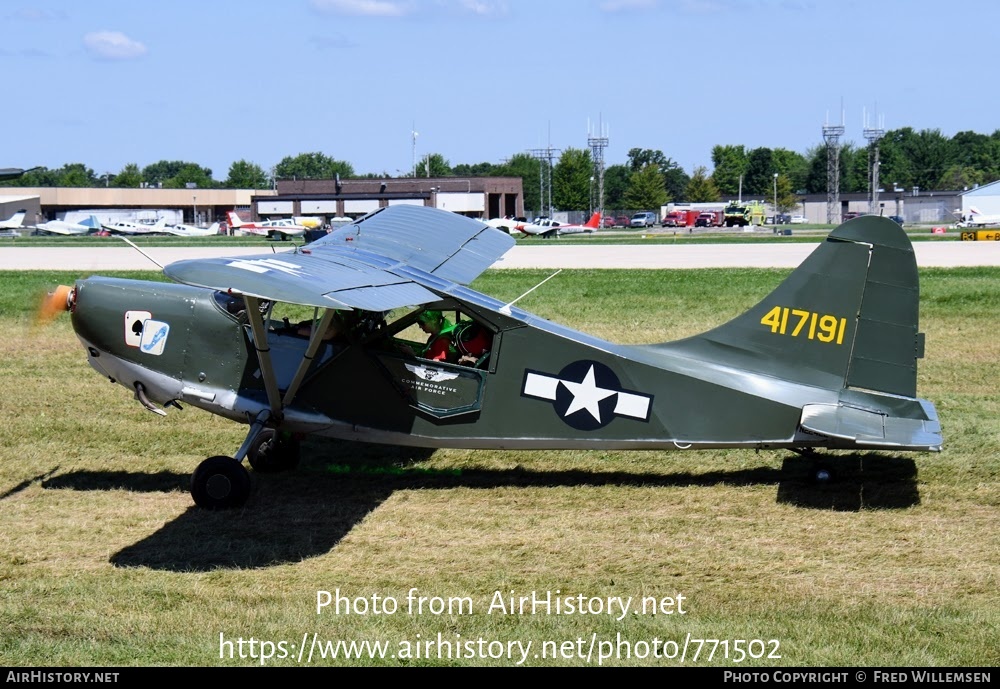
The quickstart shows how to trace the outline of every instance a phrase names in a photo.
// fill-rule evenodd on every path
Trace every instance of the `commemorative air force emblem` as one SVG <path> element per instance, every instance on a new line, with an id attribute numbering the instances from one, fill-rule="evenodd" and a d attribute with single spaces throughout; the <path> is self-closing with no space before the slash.
<path id="1" fill-rule="evenodd" d="M 561 419 L 575 429 L 587 431 L 599 429 L 607 425 L 618 415 L 648 422 L 653 396 L 634 391 L 623 389 L 617 376 L 610 368 L 596 361 L 583 360 L 567 365 L 556 375 L 526 370 L 522 390 L 522 396 L 550 401 Z"/>

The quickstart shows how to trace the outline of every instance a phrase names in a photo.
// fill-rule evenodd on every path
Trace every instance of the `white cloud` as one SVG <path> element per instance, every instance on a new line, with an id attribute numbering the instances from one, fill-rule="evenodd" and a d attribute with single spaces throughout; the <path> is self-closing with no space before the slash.
<path id="1" fill-rule="evenodd" d="M 311 0 L 311 5 L 317 10 L 332 14 L 373 17 L 400 17 L 416 15 L 418 12 L 436 14 L 441 12 L 464 13 L 484 17 L 494 17 L 508 14 L 508 0 L 437 0 L 421 3 L 416 0 Z"/>
<path id="2" fill-rule="evenodd" d="M 607 12 L 613 12 L 656 9 L 659 4 L 658 0 L 605 0 L 598 5 L 600 9 Z"/>
<path id="3" fill-rule="evenodd" d="M 467 11 L 480 16 L 502 16 L 508 14 L 508 8 L 507 3 L 502 0 L 458 0 L 459 6 Z"/>
<path id="4" fill-rule="evenodd" d="M 410 13 L 412 6 L 410 2 L 398 0 L 310 0 L 313 7 L 321 11 L 348 15 L 382 17 L 399 17 Z"/>
<path id="5" fill-rule="evenodd" d="M 146 53 L 147 49 L 145 45 L 128 37 L 123 33 L 115 31 L 99 31 L 89 33 L 84 36 L 84 43 L 87 49 L 94 55 L 101 58 L 113 60 L 126 60 L 140 57 Z"/>

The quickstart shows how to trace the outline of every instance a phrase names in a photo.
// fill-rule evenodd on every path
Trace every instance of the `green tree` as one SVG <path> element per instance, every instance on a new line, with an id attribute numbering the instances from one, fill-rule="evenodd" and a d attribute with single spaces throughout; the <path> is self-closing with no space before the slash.
<path id="1" fill-rule="evenodd" d="M 777 172 L 788 177 L 793 190 L 805 190 L 809 166 L 809 162 L 804 155 L 782 148 L 772 149 L 772 158 Z"/>
<path id="2" fill-rule="evenodd" d="M 591 206 L 590 193 L 593 168 L 589 150 L 569 148 L 563 151 L 558 162 L 553 168 L 552 177 L 552 200 L 555 207 L 563 211 L 582 210 L 587 211 Z"/>
<path id="3" fill-rule="evenodd" d="M 628 150 L 628 164 L 630 172 L 638 172 L 648 165 L 653 165 L 661 172 L 668 167 L 669 161 L 665 155 L 659 150 L 643 149 L 637 147 Z"/>
<path id="4" fill-rule="evenodd" d="M 58 186 L 58 177 L 57 172 L 44 167 L 39 167 L 27 172 L 18 178 L 0 181 L 0 187 L 53 187 Z"/>
<path id="5" fill-rule="evenodd" d="M 786 213 L 796 208 L 799 204 L 799 198 L 796 194 L 791 180 L 789 176 L 785 174 L 779 174 L 776 182 L 777 194 L 777 205 L 779 213 Z"/>
<path id="6" fill-rule="evenodd" d="M 97 185 L 97 178 L 93 170 L 81 163 L 65 164 L 61 169 L 56 171 L 57 181 L 57 186 L 64 187 L 92 187 Z"/>
<path id="7" fill-rule="evenodd" d="M 949 159 L 953 166 L 978 171 L 978 183 L 1000 179 L 1000 139 L 996 134 L 992 137 L 970 131 L 963 131 L 957 133 L 949 142 L 950 155 Z M 960 187 L 944 187 L 948 188 L 962 188 Z"/>
<path id="8" fill-rule="evenodd" d="M 237 189 L 265 189 L 271 187 L 271 179 L 259 165 L 241 159 L 233 163 L 230 167 L 227 178 L 223 184 L 226 188 Z"/>
<path id="9" fill-rule="evenodd" d="M 518 177 L 522 179 L 523 203 L 525 209 L 540 210 L 540 194 L 539 179 L 540 161 L 527 153 L 519 153 L 514 155 L 506 162 L 496 167 L 493 172 L 494 176 L 511 177 Z"/>
<path id="10" fill-rule="evenodd" d="M 707 173 L 707 169 L 703 166 L 700 166 L 695 169 L 685 190 L 683 197 L 686 201 L 693 203 L 706 202 L 715 202 L 721 200 L 721 194 L 711 178 Z"/>
<path id="11" fill-rule="evenodd" d="M 859 161 L 859 155 L 851 144 L 844 144 L 840 146 L 839 161 L 840 183 L 839 189 L 841 193 L 848 193 L 867 190 L 866 174 L 867 156 L 866 150 L 859 153 L 863 160 Z M 827 193 L 827 149 L 824 144 L 813 149 L 806 179 L 805 187 L 808 193 Z"/>
<path id="12" fill-rule="evenodd" d="M 164 181 L 163 188 L 184 188 L 191 184 L 198 188 L 213 188 L 217 186 L 211 176 L 211 171 L 196 164 L 190 163 L 181 167 L 174 176 Z"/>
<path id="13" fill-rule="evenodd" d="M 136 163 L 129 163 L 122 168 L 117 175 L 114 175 L 111 180 L 111 186 L 119 188 L 139 188 L 144 180 L 141 171 Z"/>
<path id="14" fill-rule="evenodd" d="M 453 176 L 452 170 L 449 162 L 440 153 L 429 153 L 422 158 L 417 166 L 417 177 L 444 177 Z"/>
<path id="15" fill-rule="evenodd" d="M 619 164 L 606 168 L 604 177 L 605 199 L 605 210 L 624 210 L 626 207 L 624 199 L 628 187 L 631 174 L 629 167 L 627 165 Z"/>
<path id="16" fill-rule="evenodd" d="M 944 190 L 960 190 L 973 187 L 978 184 L 982 184 L 988 181 L 982 171 L 974 167 L 957 165 L 951 165 L 944 173 L 935 185 L 935 189 Z"/>
<path id="17" fill-rule="evenodd" d="M 745 150 L 742 145 L 718 145 L 712 148 L 712 160 L 714 168 L 711 178 L 722 195 L 737 195 L 740 189 L 740 180 L 746 169 L 747 163 Z"/>
<path id="18" fill-rule="evenodd" d="M 666 164 L 666 169 L 661 169 L 661 173 L 664 179 L 664 183 L 668 198 L 675 200 L 681 200 L 686 199 L 686 191 L 691 178 L 686 174 L 679 164 L 668 158 Z"/>
<path id="19" fill-rule="evenodd" d="M 146 183 L 152 186 L 162 185 L 163 187 L 178 188 L 184 184 L 170 183 L 171 179 L 175 178 L 185 168 L 195 168 L 202 171 L 198 178 L 212 180 L 212 171 L 207 168 L 202 168 L 194 162 L 161 160 L 143 168 L 142 175 Z M 192 171 L 188 170 L 185 174 L 188 178 L 193 176 Z M 208 185 L 213 186 L 214 182 Z"/>
<path id="20" fill-rule="evenodd" d="M 632 210 L 657 210 L 663 205 L 670 201 L 664 188 L 662 175 L 654 164 L 648 164 L 640 170 L 632 173 L 627 191 L 624 200 L 626 207 Z"/>
<path id="21" fill-rule="evenodd" d="M 757 148 L 750 151 L 746 157 L 747 163 L 743 181 L 743 191 L 744 197 L 751 195 L 763 198 L 770 198 L 773 184 L 773 176 L 776 170 L 771 149 L 767 148 Z"/>
<path id="22" fill-rule="evenodd" d="M 880 162 L 884 153 L 888 154 L 880 169 L 880 177 L 897 182 L 906 187 L 918 186 L 922 189 L 933 189 L 937 182 L 955 159 L 955 154 L 949 141 L 942 136 L 939 130 L 923 130 L 916 133 L 910 126 L 888 132 L 880 142 Z M 905 161 L 905 170 L 898 170 L 890 165 L 901 159 Z M 893 155 L 898 152 L 898 157 Z"/>
<path id="23" fill-rule="evenodd" d="M 628 166 L 630 172 L 636 172 L 648 165 L 654 165 L 663 178 L 664 187 L 669 199 L 679 199 L 683 198 L 689 180 L 688 176 L 680 165 L 667 156 L 660 150 L 633 148 L 628 151 Z"/>
<path id="24" fill-rule="evenodd" d="M 275 167 L 275 179 L 334 179 L 338 174 L 342 177 L 347 178 L 355 176 L 354 169 L 348 162 L 336 160 L 320 152 L 311 152 L 283 158 Z"/>
<path id="25" fill-rule="evenodd" d="M 482 177 L 495 176 L 494 171 L 498 166 L 488 162 L 473 164 L 458 164 L 452 168 L 453 175 L 459 177 Z"/>

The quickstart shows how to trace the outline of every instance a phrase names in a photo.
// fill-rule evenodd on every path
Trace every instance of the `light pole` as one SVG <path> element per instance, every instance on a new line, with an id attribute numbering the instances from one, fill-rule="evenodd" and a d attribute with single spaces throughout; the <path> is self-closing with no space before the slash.
<path id="1" fill-rule="evenodd" d="M 773 195 L 774 203 L 774 222 L 776 226 L 778 223 L 778 218 L 777 195 L 776 186 L 778 175 L 778 173 L 773 173 L 773 179 L 774 197 Z"/>
<path id="2" fill-rule="evenodd" d="M 197 216 L 197 206 L 196 195 L 193 195 L 193 216 L 192 225 L 198 225 Z"/>

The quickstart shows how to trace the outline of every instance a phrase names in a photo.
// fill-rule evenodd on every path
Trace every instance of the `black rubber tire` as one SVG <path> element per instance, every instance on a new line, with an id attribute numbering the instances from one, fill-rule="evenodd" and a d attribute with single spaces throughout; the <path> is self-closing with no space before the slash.
<path id="1" fill-rule="evenodd" d="M 251 445 L 247 453 L 247 461 L 256 473 L 274 473 L 291 470 L 298 466 L 300 455 L 300 445 L 298 441 L 289 435 L 270 429 L 264 429 L 257 437 Z"/>
<path id="2" fill-rule="evenodd" d="M 199 507 L 210 510 L 229 509 L 240 507 L 247 501 L 251 490 L 251 480 L 249 474 L 242 464 L 231 457 L 223 456 L 212 456 L 200 463 L 192 475 L 191 482 L 191 496 Z"/>

